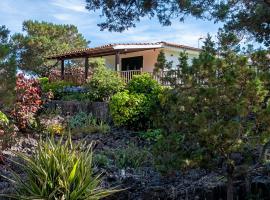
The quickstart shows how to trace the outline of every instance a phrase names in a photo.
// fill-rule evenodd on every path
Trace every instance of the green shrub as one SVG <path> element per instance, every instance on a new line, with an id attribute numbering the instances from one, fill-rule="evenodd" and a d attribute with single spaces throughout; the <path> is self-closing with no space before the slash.
<path id="1" fill-rule="evenodd" d="M 2 150 L 3 150 L 10 146 L 14 140 L 14 134 L 15 132 L 14 127 L 10 122 L 8 118 L 4 113 L 0 111 L 0 162 L 4 161 L 3 160 L 2 154 Z"/>
<path id="2" fill-rule="evenodd" d="M 95 133 L 97 132 L 102 133 L 106 133 L 110 131 L 110 126 L 101 120 L 97 120 L 92 114 L 88 114 L 84 112 L 81 112 L 73 116 L 68 120 L 67 124 L 69 129 L 74 133 L 79 133 L 77 132 L 86 133 Z"/>
<path id="3" fill-rule="evenodd" d="M 146 132 L 139 132 L 139 134 L 140 138 L 141 138 L 150 142 L 156 142 L 158 141 L 161 136 L 162 138 L 162 130 L 160 129 L 155 129 L 151 130 L 147 130 Z"/>
<path id="4" fill-rule="evenodd" d="M 173 173 L 173 172 L 182 170 L 182 169 L 194 167 L 199 165 L 203 158 L 202 156 L 203 154 L 202 149 L 195 145 L 190 141 L 185 138 L 183 134 L 179 133 L 172 133 L 169 135 L 162 135 L 158 138 L 156 143 L 152 146 L 152 151 L 154 159 L 155 168 L 162 173 L 167 174 Z"/>
<path id="5" fill-rule="evenodd" d="M 151 117 L 155 110 L 155 108 L 159 103 L 158 97 L 162 90 L 162 87 L 148 74 L 138 75 L 133 77 L 133 78 L 129 83 L 127 87 L 127 91 L 121 92 L 116 94 L 112 97 L 109 105 L 111 114 L 115 125 L 120 126 L 126 126 L 146 129 L 152 126 Z"/>
<path id="6" fill-rule="evenodd" d="M 111 98 L 109 105 L 110 109 L 110 113 L 113 119 L 114 124 L 118 126 L 123 126 L 127 125 L 132 126 L 138 123 L 143 120 L 144 114 L 146 112 L 149 112 L 144 110 L 149 108 L 144 105 L 146 104 L 147 100 L 146 96 L 142 94 L 134 94 L 127 92 L 129 91 L 124 91 L 116 94 Z"/>
<path id="7" fill-rule="evenodd" d="M 113 151 L 113 158 L 115 162 L 115 164 L 118 168 L 123 169 L 128 168 L 128 167 L 136 169 L 143 166 L 147 166 L 152 164 L 152 157 L 148 150 L 142 147 L 137 147 L 135 144 L 131 143 L 125 148 L 117 149 Z"/>
<path id="8" fill-rule="evenodd" d="M 108 167 L 109 165 L 109 161 L 108 157 L 104 154 L 100 153 L 96 153 L 93 158 L 95 165 L 99 167 Z"/>
<path id="9" fill-rule="evenodd" d="M 0 128 L 8 125 L 9 124 L 9 120 L 6 115 L 2 112 L 0 110 Z"/>
<path id="10" fill-rule="evenodd" d="M 35 153 L 33 156 L 26 155 L 18 152 L 17 155 L 23 162 L 23 164 L 19 164 L 22 170 L 26 173 L 24 178 L 14 173 L 13 171 L 11 181 L 16 190 L 16 194 L 9 195 L 14 198 L 19 199 L 64 199 L 68 200 L 99 199 L 108 196 L 117 191 L 113 190 L 105 189 L 100 188 L 101 180 L 100 175 L 94 175 L 92 163 L 92 153 L 91 144 L 84 152 L 78 151 L 81 144 L 73 145 L 70 139 L 63 142 L 62 139 L 57 142 L 53 139 L 48 139 L 45 141 L 40 141 Z"/>
<path id="11" fill-rule="evenodd" d="M 127 87 L 128 91 L 132 93 L 136 93 L 148 95 L 153 96 L 153 95 L 157 95 L 159 94 L 161 90 L 161 86 L 157 81 L 152 78 L 150 74 L 146 73 L 145 73 L 141 75 L 135 75 L 129 82 Z"/>
<path id="12" fill-rule="evenodd" d="M 124 83 L 120 77 L 119 77 L 115 71 L 113 71 L 105 66 L 104 62 L 98 62 L 100 63 L 96 63 L 96 65 L 94 69 L 93 76 L 87 81 L 86 85 L 85 85 L 89 92 L 89 98 L 94 101 L 105 101 L 109 100 L 111 96 L 120 91 L 124 89 Z"/>
<path id="13" fill-rule="evenodd" d="M 44 78 L 39 78 L 39 83 L 40 81 L 41 87 L 43 92 L 46 93 L 50 91 L 53 93 L 54 99 L 60 99 L 64 96 L 68 94 L 69 93 L 64 91 L 64 89 L 67 87 L 74 86 L 74 83 L 72 83 L 62 80 L 53 82 L 49 82 L 48 78 L 46 77 L 42 77 Z"/>
<path id="14" fill-rule="evenodd" d="M 89 100 L 89 95 L 86 93 L 79 93 L 77 92 L 75 93 L 76 92 L 68 94 L 62 96 L 61 99 L 65 101 L 89 101 L 90 99 Z"/>

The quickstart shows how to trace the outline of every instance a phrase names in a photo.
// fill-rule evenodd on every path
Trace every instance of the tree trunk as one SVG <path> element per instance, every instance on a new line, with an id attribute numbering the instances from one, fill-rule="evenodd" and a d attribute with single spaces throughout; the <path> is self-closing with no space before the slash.
<path id="1" fill-rule="evenodd" d="M 227 200 L 233 200 L 233 179 L 232 175 L 229 175 L 228 173 L 227 188 Z"/>
<path id="2" fill-rule="evenodd" d="M 229 160 L 227 163 L 227 200 L 233 200 L 233 191 L 234 189 L 233 184 L 233 180 L 234 166 L 235 168 L 233 161 Z"/>

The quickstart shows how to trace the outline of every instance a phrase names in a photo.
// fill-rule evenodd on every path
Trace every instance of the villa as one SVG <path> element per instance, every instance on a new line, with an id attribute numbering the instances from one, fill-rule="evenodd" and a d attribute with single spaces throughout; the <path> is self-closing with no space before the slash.
<path id="1" fill-rule="evenodd" d="M 115 44 L 110 44 L 93 48 L 88 48 L 70 51 L 55 55 L 47 57 L 47 59 L 55 59 L 61 61 L 61 78 L 64 79 L 68 74 L 65 73 L 65 60 L 73 59 L 78 58 L 85 58 L 85 63 L 84 78 L 87 79 L 89 71 L 89 59 L 94 58 L 101 57 L 105 59 L 106 66 L 120 73 L 122 77 L 124 77 L 125 81 L 129 81 L 134 74 L 138 74 L 144 72 L 152 73 L 159 53 L 163 49 L 167 61 L 173 61 L 173 67 L 175 68 L 178 62 L 179 53 L 183 51 L 187 52 L 189 59 L 189 63 L 195 57 L 199 56 L 201 49 L 184 45 L 177 44 L 173 43 L 163 42 L 157 42 L 155 43 L 137 43 Z"/>

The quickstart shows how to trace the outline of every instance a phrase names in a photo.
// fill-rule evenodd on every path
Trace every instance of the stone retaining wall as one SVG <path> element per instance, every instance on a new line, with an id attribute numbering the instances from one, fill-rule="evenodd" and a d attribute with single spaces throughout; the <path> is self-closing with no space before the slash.
<path id="1" fill-rule="evenodd" d="M 81 112 L 91 113 L 97 118 L 107 122 L 109 122 L 111 121 L 109 113 L 109 109 L 108 104 L 107 102 L 91 102 L 71 101 L 66 101 L 58 100 L 54 100 L 49 102 L 45 105 L 45 108 L 54 109 L 59 108 L 62 112 L 63 115 L 73 114 L 83 111 Z"/>

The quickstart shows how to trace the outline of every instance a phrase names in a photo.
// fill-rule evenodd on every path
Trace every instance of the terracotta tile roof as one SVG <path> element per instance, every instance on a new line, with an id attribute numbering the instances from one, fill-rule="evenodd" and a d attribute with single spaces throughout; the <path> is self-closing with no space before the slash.
<path id="1" fill-rule="evenodd" d="M 116 50 L 115 51 L 114 47 L 122 45 L 126 46 L 130 45 L 134 46 L 139 45 L 137 46 L 150 45 L 148 46 L 155 45 L 169 46 L 172 47 L 181 48 L 191 50 L 198 51 L 202 50 L 197 48 L 183 45 L 161 41 L 162 42 L 148 43 L 117 43 L 104 45 L 92 48 L 84 48 L 80 49 L 72 50 L 65 52 L 53 55 L 48 56 L 45 58 L 50 59 L 55 59 L 74 58 L 83 57 L 87 56 L 91 57 L 91 56 L 95 57 L 108 55 L 112 55 L 114 54 Z M 156 48 L 158 47 L 154 47 L 152 48 Z"/>

